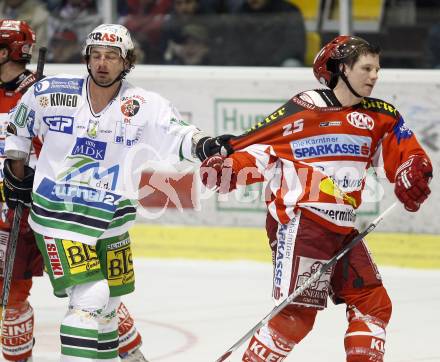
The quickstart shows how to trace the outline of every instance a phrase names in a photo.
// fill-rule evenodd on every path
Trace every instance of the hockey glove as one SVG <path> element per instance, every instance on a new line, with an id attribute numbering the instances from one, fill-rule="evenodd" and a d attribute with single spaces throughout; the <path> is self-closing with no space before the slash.
<path id="1" fill-rule="evenodd" d="M 30 207 L 33 182 L 34 178 L 34 169 L 28 166 L 24 166 L 25 175 L 23 180 L 18 179 L 13 173 L 11 169 L 11 159 L 6 159 L 4 163 L 4 192 L 5 200 L 7 205 L 10 209 L 14 209 L 18 203 L 22 203 L 26 207 Z"/>
<path id="2" fill-rule="evenodd" d="M 228 156 L 230 154 L 234 152 L 228 142 L 234 135 L 222 135 L 217 137 L 211 138 L 213 137 L 204 137 L 200 139 L 196 146 L 195 152 L 200 161 L 203 161 L 209 157 L 219 154 L 224 156 Z"/>
<path id="3" fill-rule="evenodd" d="M 227 193 L 235 189 L 237 181 L 237 177 L 232 168 L 232 159 L 217 155 L 208 158 L 203 161 L 200 170 L 200 175 L 202 182 L 207 188 L 215 190 L 220 193 Z"/>
<path id="4" fill-rule="evenodd" d="M 431 192 L 429 187 L 429 183 L 433 175 L 433 171 L 431 163 L 426 157 L 418 155 L 412 156 L 406 161 L 400 165 L 396 173 L 395 184 L 395 193 L 397 197 L 404 205 L 405 209 L 411 212 L 415 212 L 419 209 L 421 204 L 425 201 Z"/>

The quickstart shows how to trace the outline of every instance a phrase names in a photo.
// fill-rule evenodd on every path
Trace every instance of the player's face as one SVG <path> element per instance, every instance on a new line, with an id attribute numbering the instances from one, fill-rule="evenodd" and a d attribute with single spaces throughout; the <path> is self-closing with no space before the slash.
<path id="1" fill-rule="evenodd" d="M 380 69 L 379 60 L 379 55 L 375 54 L 366 54 L 360 56 L 356 63 L 354 63 L 352 67 L 346 67 L 346 75 L 351 85 L 356 92 L 360 95 L 364 97 L 370 96 L 378 78 L 378 73 Z"/>
<path id="2" fill-rule="evenodd" d="M 6 48 L 2 48 L 1 50 L 0 48 L 0 64 L 2 64 L 7 61 L 8 55 L 8 50 Z"/>
<path id="3" fill-rule="evenodd" d="M 124 69 L 125 63 L 124 59 L 120 55 L 119 48 L 105 47 L 98 46 L 92 48 L 90 52 L 89 65 L 91 73 L 95 81 L 100 85 L 107 85 L 113 82 L 119 75 Z"/>

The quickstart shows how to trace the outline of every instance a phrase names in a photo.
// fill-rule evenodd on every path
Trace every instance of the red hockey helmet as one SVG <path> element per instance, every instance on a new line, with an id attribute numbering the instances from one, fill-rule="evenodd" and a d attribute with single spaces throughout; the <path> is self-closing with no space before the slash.
<path id="1" fill-rule="evenodd" d="M 0 45 L 5 45 L 9 50 L 9 59 L 13 61 L 30 61 L 32 54 L 33 47 L 36 41 L 35 34 L 28 24 L 24 21 L 0 19 Z"/>
<path id="2" fill-rule="evenodd" d="M 353 36 L 339 36 L 324 46 L 316 56 L 313 65 L 313 72 L 318 81 L 332 89 L 336 86 L 337 81 L 339 74 L 339 65 L 341 61 L 356 53 L 360 47 L 365 47 L 370 48 L 371 46 L 367 41 L 359 37 Z"/>

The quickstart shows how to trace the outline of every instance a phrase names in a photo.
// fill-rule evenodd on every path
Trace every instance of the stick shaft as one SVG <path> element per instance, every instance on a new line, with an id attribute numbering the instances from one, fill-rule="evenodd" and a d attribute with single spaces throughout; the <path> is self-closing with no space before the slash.
<path id="1" fill-rule="evenodd" d="M 36 75 L 36 81 L 40 80 L 42 78 L 44 70 L 45 63 L 46 59 L 47 49 L 46 47 L 41 47 L 39 50 L 39 54 L 37 62 Z"/>
<path id="2" fill-rule="evenodd" d="M 23 205 L 20 203 L 18 203 L 14 211 L 14 215 L 8 242 L 7 250 L 5 258 L 5 265 L 3 277 L 3 287 L 1 295 L 0 306 L 2 312 L 0 318 L 3 320 L 6 307 L 8 303 L 9 296 L 15 258 L 19 233 L 20 225 L 23 209 Z"/>

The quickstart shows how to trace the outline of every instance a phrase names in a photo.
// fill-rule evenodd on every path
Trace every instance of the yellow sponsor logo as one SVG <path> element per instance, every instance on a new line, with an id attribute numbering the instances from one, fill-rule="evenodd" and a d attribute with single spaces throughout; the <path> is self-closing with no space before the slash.
<path id="1" fill-rule="evenodd" d="M 281 116 L 285 115 L 286 111 L 285 107 L 282 107 L 264 119 L 263 121 L 259 122 L 248 130 L 247 132 L 249 132 L 257 129 L 271 122 L 276 120 Z"/>
<path id="2" fill-rule="evenodd" d="M 377 110 L 384 110 L 387 112 L 396 116 L 397 114 L 397 110 L 391 105 L 390 104 L 380 100 L 368 100 L 364 99 L 362 102 L 362 105 L 364 109 L 369 109 L 371 108 Z"/>
<path id="3" fill-rule="evenodd" d="M 335 184 L 331 178 L 326 178 L 320 181 L 319 187 L 320 191 L 328 195 L 334 196 L 335 198 L 342 199 L 355 208 L 357 207 L 357 203 L 355 198 L 346 194 Z"/>
<path id="4" fill-rule="evenodd" d="M 135 278 L 134 276 L 133 261 L 131 249 L 130 244 L 118 242 L 113 244 L 112 244 L 107 247 L 107 267 L 108 281 L 110 286 L 119 286 L 130 283 L 134 282 Z"/>
<path id="5" fill-rule="evenodd" d="M 62 243 L 64 250 L 69 266 L 71 274 L 78 274 L 84 272 L 96 270 L 100 270 L 100 262 L 96 252 L 96 247 L 88 245 L 82 243 L 69 240 L 62 240 Z"/>

